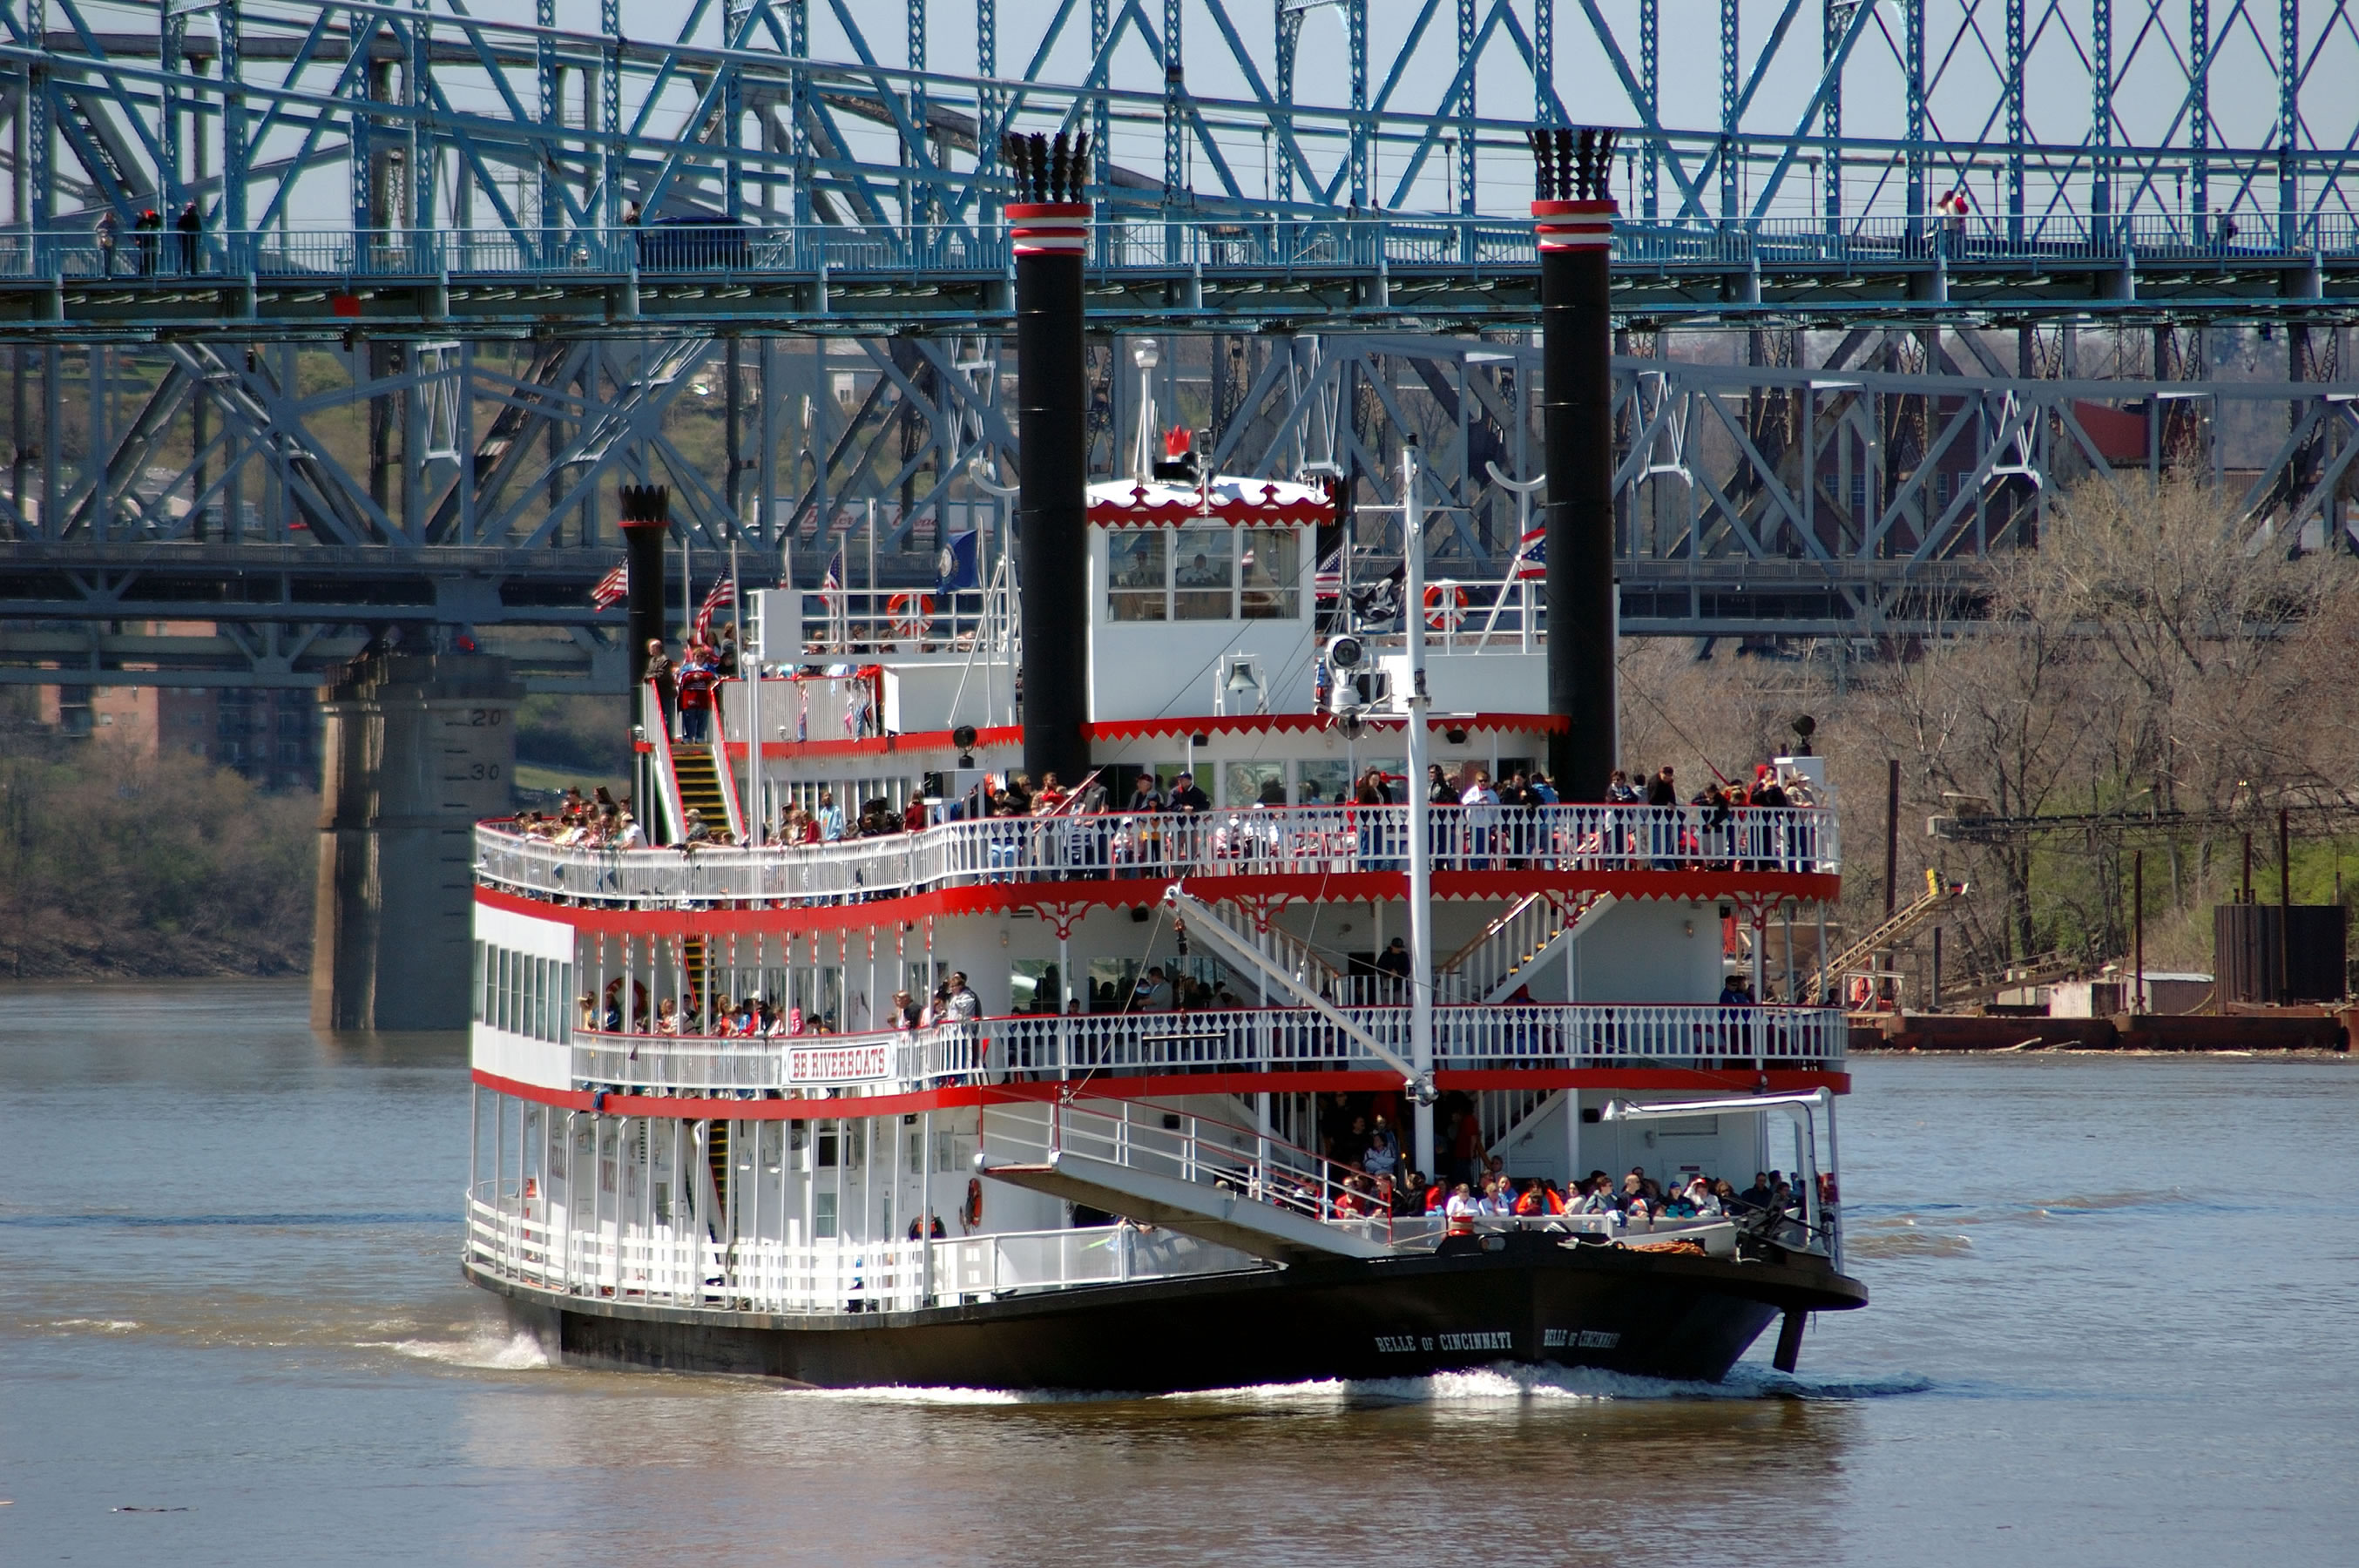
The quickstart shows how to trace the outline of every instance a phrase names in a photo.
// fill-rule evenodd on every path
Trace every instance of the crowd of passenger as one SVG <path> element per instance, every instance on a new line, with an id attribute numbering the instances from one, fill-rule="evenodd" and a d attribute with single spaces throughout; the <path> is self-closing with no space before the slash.
<path id="1" fill-rule="evenodd" d="M 1283 786 L 1272 781 L 1254 802 L 1218 809 L 1190 772 L 1179 773 L 1166 789 L 1152 773 L 1139 771 L 1117 808 L 1094 774 L 1078 793 L 1051 772 L 1037 782 L 1021 771 L 996 776 L 962 798 L 934 801 L 914 794 L 898 809 L 882 795 L 846 807 L 826 788 L 811 802 L 792 801 L 762 826 L 761 842 L 786 849 L 886 838 L 944 822 L 1058 820 L 1069 824 L 1049 834 L 985 835 L 985 879 L 1092 878 L 1155 874 L 1298 854 L 1325 859 L 1334 845 L 1302 846 L 1297 822 L 1266 813 L 1286 804 Z M 1618 817 L 1611 809 L 1572 829 L 1538 810 L 1560 803 L 1556 788 L 1543 773 L 1516 769 L 1498 783 L 1482 768 L 1456 776 L 1437 763 L 1429 768 L 1430 840 L 1435 859 L 1447 868 L 1478 871 L 1546 868 L 1569 860 L 1607 868 L 1802 869 L 1817 862 L 1813 841 L 1753 811 L 1816 805 L 1808 779 L 1760 764 L 1752 781 L 1716 779 L 1685 803 L 1692 810 L 1678 817 Z M 518 832 L 564 848 L 645 849 L 650 843 L 627 798 L 617 802 L 603 786 L 590 799 L 569 788 L 553 812 L 528 810 L 517 820 Z M 1346 827 L 1364 869 L 1399 869 L 1407 848 L 1402 823 L 1386 818 Z M 1648 777 L 1642 793 L 1621 769 L 1614 773 L 1608 806 L 1680 805 L 1671 767 Z M 675 854 L 745 845 L 752 839 L 690 807 Z M 1397 805 L 1403 779 L 1371 767 L 1353 784 L 1348 805 Z M 1315 783 L 1304 783 L 1301 805 L 1324 806 Z"/>
<path id="2" fill-rule="evenodd" d="M 602 996 L 586 992 L 576 997 L 577 1027 L 585 1031 L 627 1035 L 713 1038 L 775 1038 L 842 1033 L 835 1012 L 790 1005 L 755 993 L 733 999 L 724 994 L 651 996 L 644 982 L 617 975 L 609 981 Z M 897 991 L 875 1023 L 878 1030 L 909 1031 L 942 1024 L 976 1021 L 981 1016 L 981 1002 L 962 971 L 948 971 L 921 1005 L 906 990 Z"/>

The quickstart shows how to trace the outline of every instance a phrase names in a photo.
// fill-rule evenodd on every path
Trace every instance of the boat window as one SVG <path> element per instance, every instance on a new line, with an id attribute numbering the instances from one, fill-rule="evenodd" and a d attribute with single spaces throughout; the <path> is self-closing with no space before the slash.
<path id="1" fill-rule="evenodd" d="M 1138 960 L 1129 958 L 1101 957 L 1090 959 L 1088 967 L 1089 991 L 1088 1009 L 1093 1012 L 1123 1012 L 1142 967 Z"/>
<path id="2" fill-rule="evenodd" d="M 1233 530 L 1225 527 L 1187 529 L 1179 531 L 1174 561 L 1174 618 L 1179 621 L 1234 619 L 1234 581 L 1235 544 Z"/>
<path id="3" fill-rule="evenodd" d="M 1060 987 L 1056 963 L 1046 960 L 1016 960 L 1011 963 L 1009 985 L 1010 997 L 1009 1009 L 1012 1014 L 1053 1014 L 1059 1011 L 1057 994 Z"/>
<path id="4" fill-rule="evenodd" d="M 1285 765 L 1281 762 L 1229 762 L 1223 766 L 1223 804 L 1230 807 L 1248 807 L 1257 804 L 1283 805 L 1287 803 L 1285 782 Z"/>
<path id="5" fill-rule="evenodd" d="M 1353 781 L 1349 761 L 1320 759 L 1298 763 L 1297 803 L 1332 805 L 1346 803 L 1352 800 Z"/>
<path id="6" fill-rule="evenodd" d="M 1111 620 L 1117 622 L 1145 622 L 1167 620 L 1167 568 L 1169 534 L 1160 528 L 1114 530 L 1108 535 Z"/>
<path id="7" fill-rule="evenodd" d="M 1241 615 L 1245 619 L 1294 619 L 1299 615 L 1299 530 L 1288 528 L 1245 529 L 1241 567 Z"/>
<path id="8" fill-rule="evenodd" d="M 817 1239 L 832 1239 L 838 1235 L 838 1195 L 831 1192 L 813 1194 L 813 1234 Z"/>
<path id="9" fill-rule="evenodd" d="M 473 962 L 471 993 L 473 1020 L 476 1022 L 485 1021 L 486 985 L 485 976 L 486 944 L 481 940 L 475 940 L 473 945 Z"/>

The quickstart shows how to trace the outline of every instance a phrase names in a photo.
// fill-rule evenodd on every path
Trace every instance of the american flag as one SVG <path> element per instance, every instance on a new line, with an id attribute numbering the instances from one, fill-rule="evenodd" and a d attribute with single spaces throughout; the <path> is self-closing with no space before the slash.
<path id="1" fill-rule="evenodd" d="M 590 592 L 591 600 L 596 609 L 603 610 L 626 598 L 628 593 L 628 576 L 626 565 L 618 565 L 598 581 Z"/>
<path id="2" fill-rule="evenodd" d="M 724 577 L 717 580 L 703 600 L 693 622 L 694 641 L 710 642 L 712 622 L 715 613 L 721 606 L 734 602 L 735 588 L 734 577 Z"/>
<path id="3" fill-rule="evenodd" d="M 1518 579 L 1542 579 L 1547 575 L 1545 549 L 1546 528 L 1544 525 L 1526 532 L 1520 539 L 1512 575 Z"/>
<path id="4" fill-rule="evenodd" d="M 1340 595 L 1343 589 L 1343 566 L 1344 547 L 1340 546 L 1317 566 L 1314 576 L 1314 594 L 1319 597 L 1332 598 Z"/>

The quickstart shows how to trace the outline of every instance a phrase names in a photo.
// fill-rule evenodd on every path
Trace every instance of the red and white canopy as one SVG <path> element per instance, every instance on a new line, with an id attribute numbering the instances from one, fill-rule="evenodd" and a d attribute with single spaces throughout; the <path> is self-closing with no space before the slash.
<path id="1" fill-rule="evenodd" d="M 1254 527 L 1332 523 L 1336 508 L 1323 487 L 1292 482 L 1219 475 L 1205 485 L 1181 481 L 1106 480 L 1089 485 L 1088 521 L 1101 527 L 1177 527 L 1191 523 Z"/>

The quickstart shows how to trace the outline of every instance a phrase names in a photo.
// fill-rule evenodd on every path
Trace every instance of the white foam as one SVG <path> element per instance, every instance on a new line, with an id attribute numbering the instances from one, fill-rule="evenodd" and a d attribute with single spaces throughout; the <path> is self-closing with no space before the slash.
<path id="1" fill-rule="evenodd" d="M 407 1356 L 452 1366 L 506 1371 L 545 1369 L 555 1363 L 538 1339 L 527 1331 L 500 1325 L 478 1327 L 459 1340 L 416 1339 L 359 1342 L 362 1348 L 385 1348 Z"/>
<path id="2" fill-rule="evenodd" d="M 1028 1404 L 1093 1402 L 1136 1398 L 1125 1393 L 1063 1390 L 1027 1390 L 962 1387 L 929 1387 L 897 1385 L 883 1385 L 843 1388 L 792 1388 L 783 1391 L 791 1398 L 893 1405 L 948 1407 L 1006 1406 Z"/>
<path id="3" fill-rule="evenodd" d="M 143 1325 L 135 1320 L 103 1320 L 82 1318 L 51 1321 L 47 1326 L 60 1329 L 87 1329 L 107 1334 L 121 1334 L 134 1332 Z"/>
<path id="4" fill-rule="evenodd" d="M 1672 1399 L 1860 1399 L 1923 1392 L 1934 1385 L 1914 1375 L 1863 1381 L 1797 1378 L 1740 1364 L 1721 1384 L 1654 1378 L 1587 1368 L 1501 1364 L 1492 1367 L 1391 1378 L 1310 1380 L 1293 1383 L 1252 1385 L 1151 1396 L 1157 1401 L 1242 1404 L 1277 1411 L 1322 1412 L 1375 1403 L 1466 1408 L 1534 1403 L 1581 1403 Z M 1141 1397 L 1117 1391 L 1028 1390 L 886 1385 L 837 1389 L 800 1388 L 784 1391 L 791 1398 L 901 1406 L 989 1407 L 1125 1400 Z"/>

